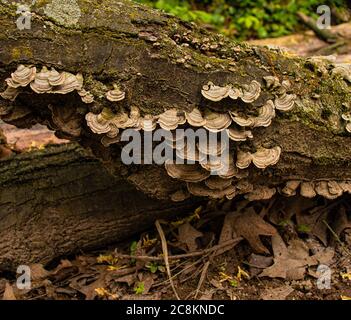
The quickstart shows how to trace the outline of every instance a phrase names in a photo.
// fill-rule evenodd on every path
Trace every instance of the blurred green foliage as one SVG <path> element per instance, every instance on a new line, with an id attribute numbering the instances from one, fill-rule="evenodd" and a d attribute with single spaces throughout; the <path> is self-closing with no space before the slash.
<path id="1" fill-rule="evenodd" d="M 296 13 L 300 11 L 312 17 L 317 17 L 316 11 L 318 6 L 322 4 L 328 5 L 338 8 L 347 8 L 347 0 L 326 0 L 322 1 L 318 0 L 202 0 L 134 0 L 140 3 L 148 4 L 155 8 L 162 10 L 179 17 L 185 21 L 194 22 L 207 25 L 218 31 L 241 40 L 256 38 L 277 37 L 289 34 L 293 32 L 300 31 L 302 27 Z"/>

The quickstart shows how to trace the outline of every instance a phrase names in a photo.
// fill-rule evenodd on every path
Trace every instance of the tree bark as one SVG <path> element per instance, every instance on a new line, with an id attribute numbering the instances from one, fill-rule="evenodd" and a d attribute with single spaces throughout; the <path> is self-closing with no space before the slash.
<path id="1" fill-rule="evenodd" d="M 136 106 L 145 114 L 157 115 L 173 107 L 186 113 L 198 107 L 221 113 L 236 110 L 255 112 L 269 100 L 274 99 L 274 94 L 265 87 L 264 76 L 275 76 L 291 83 L 290 93 L 297 96 L 295 107 L 287 113 L 278 112 L 269 128 L 253 128 L 253 140 L 235 144 L 240 148 L 254 152 L 257 148 L 279 146 L 282 151 L 279 163 L 264 170 L 250 166 L 247 181 L 253 185 L 280 187 L 290 180 L 309 181 L 340 181 L 351 180 L 351 139 L 340 116 L 350 110 L 351 96 L 350 83 L 341 77 L 332 74 L 333 65 L 326 62 L 313 62 L 292 56 L 279 50 L 236 43 L 222 36 L 213 34 L 163 13 L 138 5 L 126 0 L 80 1 L 54 0 L 50 1 L 38 1 L 31 9 L 32 14 L 31 30 L 19 30 L 16 25 L 16 8 L 14 4 L 0 3 L 0 91 L 6 90 L 6 80 L 19 64 L 34 65 L 39 69 L 45 66 L 72 73 L 82 73 L 84 80 L 84 89 L 93 93 L 96 102 L 86 105 L 76 92 L 64 95 L 52 94 L 36 94 L 27 88 L 13 101 L 0 99 L 0 114 L 3 120 L 21 127 L 29 127 L 35 123 L 49 124 L 60 135 L 68 135 L 63 129 L 52 124 L 51 106 L 56 106 L 59 113 L 71 112 L 81 132 L 73 138 L 81 144 L 90 147 L 116 175 L 131 182 L 144 193 L 158 199 L 169 199 L 171 194 L 183 187 L 183 182 L 168 177 L 163 167 L 151 166 L 125 166 L 120 163 L 120 149 L 117 144 L 105 149 L 100 142 L 100 138 L 87 127 L 85 116 L 88 112 L 99 113 L 104 107 L 116 111 Z M 221 86 L 233 84 L 243 87 L 250 84 L 253 79 L 259 82 L 262 88 L 261 96 L 251 104 L 226 100 L 219 103 L 210 102 L 201 95 L 201 88 L 210 81 Z M 106 90 L 110 89 L 117 83 L 126 93 L 126 98 L 118 104 L 110 104 L 105 97 Z M 103 234 L 107 223 L 103 223 L 103 213 L 89 213 L 88 217 L 95 221 L 94 241 Z M 87 197 L 74 210 L 69 202 L 63 201 L 70 210 L 68 216 L 78 208 L 91 212 L 91 208 L 98 208 L 93 197 Z M 23 254 L 27 258 L 42 250 L 42 238 L 35 234 L 38 240 L 33 242 L 41 249 L 29 249 L 22 243 L 17 243 L 16 247 L 23 248 Z M 66 243 L 71 243 L 69 238 L 59 234 L 50 239 L 63 254 Z M 67 229 L 72 233 L 88 226 L 73 215 L 74 222 L 67 223 Z M 44 208 L 51 196 L 51 190 L 41 195 L 32 210 Z M 91 235 L 85 232 L 77 247 L 89 246 Z M 31 211 L 33 229 L 35 224 L 47 227 L 48 219 L 36 221 L 36 214 Z M 22 198 L 15 195 L 13 190 L 5 195 L 15 203 L 21 204 Z M 69 164 L 72 180 L 78 178 L 81 171 Z M 26 232 L 25 236 L 31 235 L 30 228 L 21 229 L 26 222 L 21 220 L 17 233 Z M 100 179 L 97 174 L 87 175 L 92 168 L 87 165 L 84 171 L 89 179 Z M 60 178 L 50 176 L 52 186 L 60 185 Z M 59 214 L 49 213 L 53 218 L 62 221 Z M 58 173 L 63 174 L 65 161 L 61 164 Z M 126 235 L 132 229 L 123 225 Z M 152 220 L 157 216 L 151 214 L 146 219 Z M 156 204 L 146 201 L 145 206 Z M 46 189 L 38 186 L 41 192 Z M 125 209 L 117 208 L 118 212 Z"/>
<path id="2" fill-rule="evenodd" d="M 191 212 L 199 203 L 199 198 L 177 204 L 169 202 L 150 199 L 124 180 L 108 173 L 100 162 L 89 156 L 82 148 L 75 144 L 67 144 L 48 147 L 42 150 L 28 152 L 0 161 L 0 270 L 7 269 L 14 271 L 18 265 L 38 262 L 49 263 L 52 259 L 90 249 L 95 249 L 130 237 L 152 226 L 156 219 L 164 219 Z"/>

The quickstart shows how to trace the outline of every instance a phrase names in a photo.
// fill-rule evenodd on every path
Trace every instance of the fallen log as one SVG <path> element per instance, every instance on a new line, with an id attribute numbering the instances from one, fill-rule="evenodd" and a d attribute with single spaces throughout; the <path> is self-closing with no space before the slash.
<path id="1" fill-rule="evenodd" d="M 320 57 L 305 59 L 293 57 L 281 50 L 235 43 L 220 35 L 213 34 L 176 18 L 126 0 L 80 1 L 53 0 L 35 3 L 31 8 L 31 29 L 19 30 L 16 24 L 16 3 L 0 2 L 0 92 L 0 116 L 6 122 L 26 129 L 36 123 L 45 124 L 60 137 L 76 141 L 94 152 L 115 175 L 130 182 L 145 194 L 157 199 L 179 201 L 198 195 L 219 198 L 243 195 L 250 200 L 267 199 L 278 191 L 289 196 L 299 193 L 307 197 L 319 195 L 332 199 L 350 191 L 351 171 L 350 115 L 351 107 L 350 66 Z M 191 168 L 156 165 L 125 165 L 121 160 L 121 133 L 130 128 L 139 132 L 149 132 L 160 127 L 172 133 L 175 128 L 202 128 L 209 132 L 226 132 L 230 139 L 230 174 L 214 178 L 209 174 L 214 163 L 198 163 Z M 90 207 L 96 208 L 93 196 L 86 200 Z M 68 240 L 64 239 L 56 248 L 63 247 Z M 72 179 L 79 176 L 72 169 Z M 213 152 L 201 149 L 200 153 Z M 91 242 L 100 243 L 95 237 Z"/>
<path id="2" fill-rule="evenodd" d="M 87 154 L 82 148 L 75 144 L 50 145 L 43 149 L 23 153 L 0 161 L 0 270 L 8 270 L 15 271 L 20 264 L 47 263 L 59 257 L 105 246 L 109 244 L 129 238 L 153 225 L 155 219 L 164 219 L 191 212 L 198 204 L 199 200 L 192 200 L 178 204 L 151 199 L 120 178 L 110 175 L 98 161 Z"/>

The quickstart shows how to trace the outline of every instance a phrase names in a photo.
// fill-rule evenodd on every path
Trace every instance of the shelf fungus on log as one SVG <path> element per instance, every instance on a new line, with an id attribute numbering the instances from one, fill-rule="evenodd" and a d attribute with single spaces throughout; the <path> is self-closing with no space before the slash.
<path id="1" fill-rule="evenodd" d="M 261 186 L 257 185 L 259 186 L 254 186 L 254 190 L 245 195 L 245 198 L 250 201 L 254 201 L 265 200 L 271 199 L 276 193 L 276 189 L 274 188 L 270 188 L 266 186 Z"/>
<path id="2" fill-rule="evenodd" d="M 277 146 L 270 149 L 266 148 L 260 148 L 254 153 L 246 152 L 239 150 L 237 155 L 237 159 L 236 166 L 240 169 L 244 169 L 249 167 L 252 162 L 257 168 L 264 169 L 269 166 L 272 166 L 278 163 L 280 157 L 281 151 L 281 147 Z"/>
<path id="3" fill-rule="evenodd" d="M 321 194 L 327 197 L 338 196 L 340 191 L 331 181 L 345 180 L 344 188 L 337 182 L 342 190 L 348 185 L 351 148 L 345 130 L 351 131 L 351 120 L 337 121 L 340 114 L 350 109 L 350 66 L 337 64 L 335 58 L 314 57 L 307 60 L 288 56 L 276 50 L 241 45 L 221 36 L 205 32 L 196 26 L 183 24 L 177 19 L 123 0 L 116 9 L 107 1 L 97 9 L 97 3 L 90 3 L 91 12 L 83 13 L 77 30 L 87 30 L 77 36 L 60 23 L 55 25 L 55 30 L 43 27 L 51 24 L 53 17 L 48 17 L 40 4 L 32 6 L 34 26 L 43 32 L 30 34 L 21 33 L 31 54 L 24 53 L 16 59 L 18 31 L 12 22 L 11 5 L 1 3 L 0 29 L 13 37 L 0 40 L 0 45 L 9 49 L 0 51 L 1 71 L 0 113 L 2 120 L 20 127 L 29 127 L 36 123 L 46 124 L 58 134 L 64 134 L 92 150 L 95 155 L 103 158 L 112 172 L 116 172 L 121 161 L 122 135 L 129 128 L 139 131 L 151 132 L 159 127 L 173 134 L 176 129 L 202 129 L 208 135 L 214 133 L 218 140 L 226 134 L 229 159 L 223 159 L 223 149 L 213 145 L 206 147 L 197 145 L 188 151 L 188 145 L 177 146 L 177 137 L 167 140 L 173 156 L 197 163 L 177 169 L 178 165 L 124 166 L 126 179 L 131 181 L 142 191 L 159 199 L 168 199 L 178 190 L 186 190 L 189 176 L 200 174 L 199 188 L 213 190 L 217 181 L 221 191 L 233 186 L 236 194 L 252 194 L 261 184 L 287 195 L 300 194 L 310 197 Z M 146 177 L 151 170 L 162 176 L 162 187 L 156 186 L 157 192 L 152 192 Z M 191 57 L 191 63 L 179 63 L 180 53 Z M 291 111 L 291 117 L 285 117 L 279 111 Z M 172 197 L 180 201 L 184 196 L 180 192 Z M 125 40 L 125 34 L 141 36 Z M 174 35 L 186 33 L 186 39 Z M 316 98 L 316 80 L 320 97 Z M 185 49 L 181 41 L 191 44 Z M 97 26 L 91 22 L 98 20 L 102 23 Z M 329 90 L 334 84 L 339 90 Z M 43 50 L 36 50 L 39 42 Z M 176 187 L 167 189 L 172 182 Z M 134 21 L 146 21 L 142 25 Z M 151 30 L 145 31 L 145 24 Z M 85 50 L 72 50 L 81 47 Z M 157 43 L 150 41 L 151 36 Z"/>
<path id="4" fill-rule="evenodd" d="M 170 160 L 167 160 L 165 164 L 166 172 L 167 170 L 168 175 L 175 179 L 179 179 L 186 182 L 200 182 L 206 179 L 210 176 L 210 172 L 203 169 L 200 165 L 196 164 L 178 164 L 174 163 Z"/>
<path id="5" fill-rule="evenodd" d="M 259 98 L 261 91 L 261 87 L 260 83 L 255 80 L 254 80 L 249 84 L 251 85 L 245 85 L 244 88 L 243 93 L 241 97 L 242 101 L 243 101 L 246 103 L 251 103 L 255 101 Z"/>
<path id="6" fill-rule="evenodd" d="M 200 110 L 196 108 L 194 108 L 191 112 L 187 113 L 186 111 L 185 116 L 186 120 L 188 123 L 188 124 L 194 127 L 203 127 L 205 126 L 207 121 L 206 120 L 202 115 Z"/>
<path id="7" fill-rule="evenodd" d="M 288 181 L 285 186 L 281 191 L 282 194 L 286 196 L 295 196 L 297 194 L 297 190 L 301 183 L 300 181 L 296 180 L 291 180 L 293 181 Z"/>
<path id="8" fill-rule="evenodd" d="M 179 125 L 185 124 L 186 120 L 184 113 L 176 109 L 170 109 L 159 115 L 157 123 L 159 124 L 161 128 L 167 131 L 169 131 L 177 129 Z"/>
<path id="9" fill-rule="evenodd" d="M 187 186 L 190 193 L 196 196 L 203 197 L 209 197 L 213 199 L 221 199 L 225 197 L 228 199 L 232 199 L 234 198 L 236 194 L 236 190 L 235 186 L 230 185 L 226 187 L 221 189 L 222 188 L 213 189 L 207 186 L 205 182 L 200 182 L 202 183 L 187 183 Z"/>
<path id="10" fill-rule="evenodd" d="M 222 131 L 226 129 L 231 125 L 232 121 L 228 113 L 218 113 L 207 110 L 205 113 L 204 117 L 207 123 L 203 126 L 209 131 L 215 133 Z"/>
<path id="11" fill-rule="evenodd" d="M 275 116 L 275 108 L 274 104 L 272 100 L 268 100 L 265 104 L 265 105 L 259 108 L 258 115 L 257 117 L 251 117 L 245 118 L 240 116 L 235 112 L 231 111 L 229 112 L 232 119 L 237 125 L 244 127 L 253 127 L 251 128 L 260 127 L 267 127 L 271 125 L 272 121 L 272 120 Z"/>
<path id="12" fill-rule="evenodd" d="M 22 87 L 26 87 L 28 85 L 35 79 L 36 73 L 36 67 L 32 67 L 32 66 L 27 67 L 23 65 L 19 65 L 16 71 L 11 74 L 11 78 L 8 78 L 5 80 L 8 86 L 14 88 Z"/>
<path id="13" fill-rule="evenodd" d="M 230 140 L 238 142 L 241 141 L 245 141 L 248 139 L 252 139 L 253 137 L 253 135 L 251 131 L 247 130 L 239 129 L 232 127 L 231 127 L 227 129 L 227 133 Z"/>
<path id="14" fill-rule="evenodd" d="M 125 92 L 121 91 L 118 85 L 114 84 L 113 86 L 114 88 L 113 90 L 109 90 L 106 94 L 106 99 L 112 102 L 116 102 L 121 101 L 124 99 L 125 99 Z"/>

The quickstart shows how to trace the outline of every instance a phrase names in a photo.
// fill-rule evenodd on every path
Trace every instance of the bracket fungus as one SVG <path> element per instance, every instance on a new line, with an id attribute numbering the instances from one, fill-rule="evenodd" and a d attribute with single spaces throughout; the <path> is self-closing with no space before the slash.
<path id="1" fill-rule="evenodd" d="M 276 193 L 276 189 L 274 188 L 270 188 L 266 186 L 255 186 L 255 188 L 250 192 L 244 196 L 247 200 L 252 201 L 267 200 L 272 198 Z"/>
<path id="2" fill-rule="evenodd" d="M 87 103 L 85 104 L 90 104 L 94 102 L 94 98 L 93 94 L 92 94 L 89 92 L 83 89 L 80 91 L 78 91 L 78 93 L 81 98 L 82 102 Z"/>
<path id="3" fill-rule="evenodd" d="M 263 78 L 266 84 L 266 87 L 269 89 L 276 89 L 276 88 L 280 87 L 280 81 L 278 77 L 272 76 L 265 76 Z"/>
<path id="4" fill-rule="evenodd" d="M 110 120 L 113 118 L 113 114 L 108 109 L 104 109 L 101 113 L 97 115 L 93 113 L 89 112 L 91 113 L 86 114 L 85 118 L 87 122 L 87 124 L 92 131 L 93 132 L 97 134 L 103 134 L 107 133 L 112 130 L 112 128 L 110 124 Z"/>
<path id="5" fill-rule="evenodd" d="M 5 90 L 6 91 L 1 92 L 0 95 L 3 99 L 7 100 L 14 101 L 20 92 L 19 89 L 8 86 Z"/>
<path id="6" fill-rule="evenodd" d="M 184 113 L 179 111 L 176 109 L 170 109 L 159 115 L 157 123 L 159 124 L 161 128 L 167 131 L 175 130 L 180 125 L 185 124 L 186 120 Z"/>
<path id="7" fill-rule="evenodd" d="M 244 152 L 240 150 L 238 151 L 237 158 L 236 166 L 240 169 L 244 169 L 248 167 L 252 162 L 257 168 L 264 169 L 269 166 L 275 165 L 279 160 L 281 152 L 281 147 L 277 146 L 270 149 L 261 147 L 254 153 Z"/>
<path id="8" fill-rule="evenodd" d="M 243 93 L 241 97 L 242 101 L 243 101 L 246 103 L 251 103 L 255 101 L 259 98 L 261 91 L 261 87 L 260 83 L 255 80 L 254 80 L 252 81 L 251 81 L 250 85 L 245 85 L 244 88 Z"/>
<path id="9" fill-rule="evenodd" d="M 206 179 L 210 176 L 210 172 L 207 171 L 203 169 L 197 164 L 178 164 L 174 163 L 170 160 L 166 160 L 165 167 L 168 174 L 170 176 L 173 178 L 181 180 L 187 182 L 200 182 Z"/>
<path id="10" fill-rule="evenodd" d="M 211 82 L 207 83 L 209 84 L 204 85 L 201 91 L 202 95 L 207 99 L 214 102 L 218 102 L 225 98 L 227 98 L 232 87 L 228 85 L 223 87 L 215 85 Z"/>
<path id="11" fill-rule="evenodd" d="M 298 187 L 300 186 L 301 182 L 297 180 L 292 180 L 287 182 L 285 187 L 281 190 L 281 193 L 286 196 L 292 196 L 296 195 Z"/>
<path id="12" fill-rule="evenodd" d="M 227 133 L 230 140 L 238 142 L 241 141 L 246 141 L 248 138 L 251 139 L 253 138 L 253 135 L 251 131 L 247 130 L 235 129 L 237 128 L 229 127 L 231 128 L 227 129 Z"/>
<path id="13" fill-rule="evenodd" d="M 52 88 L 48 80 L 50 73 L 50 71 L 45 67 L 43 67 L 40 72 L 38 72 L 35 76 L 34 81 L 30 83 L 30 86 L 33 91 L 38 94 L 48 93 Z"/>
<path id="14" fill-rule="evenodd" d="M 268 100 L 263 106 L 259 108 L 258 115 L 257 117 L 250 117 L 246 118 L 239 116 L 236 112 L 230 111 L 229 113 L 233 121 L 238 125 L 244 127 L 267 127 L 271 124 L 272 120 L 275 116 L 275 108 L 274 104 L 272 100 Z"/>
<path id="15" fill-rule="evenodd" d="M 297 96 L 294 94 L 289 94 L 285 93 L 275 98 L 275 101 L 274 102 L 275 107 L 277 110 L 284 111 L 289 111 L 292 109 L 293 109 Z"/>
<path id="16" fill-rule="evenodd" d="M 117 102 L 122 100 L 125 99 L 125 92 L 122 91 L 117 84 L 115 84 L 113 85 L 114 89 L 113 90 L 109 90 L 106 94 L 107 101 L 108 100 L 112 102 Z"/>
<path id="17" fill-rule="evenodd" d="M 334 67 L 331 72 L 332 76 L 341 76 L 344 80 L 349 82 L 350 84 L 351 82 L 351 63 L 343 63 L 341 64 L 335 64 Z"/>
<path id="18" fill-rule="evenodd" d="M 234 87 L 231 85 L 227 85 L 223 87 L 215 85 L 211 82 L 208 82 L 208 84 L 204 85 L 201 91 L 202 95 L 207 99 L 214 102 L 218 102 L 228 97 L 234 100 L 238 99 L 238 98 L 242 97 L 243 93 L 241 89 Z"/>
<path id="19" fill-rule="evenodd" d="M 190 125 L 194 127 L 202 127 L 206 124 L 206 120 L 202 115 L 200 110 L 196 108 L 195 108 L 189 113 L 185 113 L 185 117 L 189 125 Z"/>
<path id="20" fill-rule="evenodd" d="M 225 197 L 230 200 L 234 198 L 236 194 L 236 190 L 234 186 L 231 185 L 223 189 L 212 189 L 208 187 L 205 183 L 187 183 L 187 186 L 190 193 L 196 196 L 205 197 L 209 197 L 215 199 L 221 199 Z"/>
<path id="21" fill-rule="evenodd" d="M 300 193 L 303 197 L 310 198 L 314 198 L 317 194 L 315 190 L 314 183 L 315 182 L 301 182 L 300 189 Z"/>
<path id="22" fill-rule="evenodd" d="M 204 117 L 206 121 L 206 123 L 204 126 L 204 128 L 211 132 L 216 133 L 222 131 L 226 129 L 231 125 L 232 121 L 231 117 L 226 113 L 218 113 L 207 110 Z"/>
<path id="23" fill-rule="evenodd" d="M 22 87 L 26 87 L 28 85 L 35 79 L 36 73 L 36 67 L 32 67 L 32 66 L 27 67 L 23 65 L 19 65 L 16 71 L 11 74 L 11 78 L 8 78 L 5 80 L 8 86 L 14 88 Z"/>
<path id="24" fill-rule="evenodd" d="M 331 200 L 335 199 L 339 197 L 343 194 L 343 190 L 336 181 L 320 181 L 315 183 L 315 190 L 317 194 Z"/>

